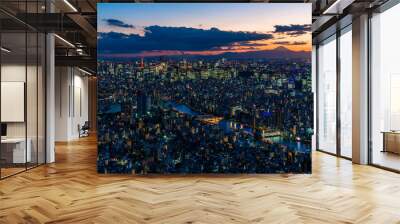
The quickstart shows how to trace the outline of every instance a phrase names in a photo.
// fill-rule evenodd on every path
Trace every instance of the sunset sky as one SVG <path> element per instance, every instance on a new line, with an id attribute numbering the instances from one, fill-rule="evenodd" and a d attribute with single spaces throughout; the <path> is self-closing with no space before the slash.
<path id="1" fill-rule="evenodd" d="M 238 3 L 127 3 L 113 4 L 101 3 L 98 6 L 98 31 L 99 55 L 136 56 L 151 56 L 185 54 L 218 54 L 226 52 L 239 52 L 268 50 L 283 46 L 294 51 L 311 51 L 311 4 Z"/>

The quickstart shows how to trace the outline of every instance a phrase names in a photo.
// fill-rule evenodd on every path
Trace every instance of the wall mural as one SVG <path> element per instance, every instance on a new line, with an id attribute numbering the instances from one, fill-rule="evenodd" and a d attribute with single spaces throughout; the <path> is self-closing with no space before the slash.
<path id="1" fill-rule="evenodd" d="M 98 3 L 98 157 L 97 168 L 99 173 L 301 173 L 311 173 L 311 137 L 313 133 L 313 100 L 311 74 L 311 4 L 225 3 L 170 3 L 166 4 L 158 3 Z"/>

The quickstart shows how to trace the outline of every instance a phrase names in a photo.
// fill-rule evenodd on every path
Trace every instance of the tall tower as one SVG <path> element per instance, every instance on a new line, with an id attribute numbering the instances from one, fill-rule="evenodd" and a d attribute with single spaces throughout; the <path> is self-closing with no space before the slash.
<path id="1" fill-rule="evenodd" d="M 141 59 L 140 68 L 144 68 L 144 58 L 142 57 Z"/>

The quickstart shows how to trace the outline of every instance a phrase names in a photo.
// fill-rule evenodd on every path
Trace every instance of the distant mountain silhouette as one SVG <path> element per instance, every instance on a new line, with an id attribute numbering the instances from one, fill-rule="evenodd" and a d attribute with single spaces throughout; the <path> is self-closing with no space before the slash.
<path id="1" fill-rule="evenodd" d="M 220 57 L 235 59 L 272 59 L 287 58 L 306 59 L 311 57 L 311 52 L 301 51 L 292 51 L 282 46 L 281 46 L 271 50 L 256 51 L 242 52 L 229 52 L 218 55 Z"/>

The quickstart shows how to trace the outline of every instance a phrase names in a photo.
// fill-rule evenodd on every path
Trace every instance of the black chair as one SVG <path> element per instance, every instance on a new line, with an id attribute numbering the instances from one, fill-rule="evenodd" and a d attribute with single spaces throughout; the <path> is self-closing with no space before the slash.
<path id="1" fill-rule="evenodd" d="M 80 126 L 79 124 L 78 126 L 79 138 L 84 137 L 85 137 L 89 136 L 89 132 L 90 128 L 89 121 L 85 121 L 84 125 Z"/>

